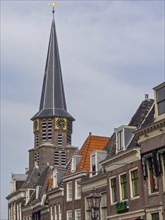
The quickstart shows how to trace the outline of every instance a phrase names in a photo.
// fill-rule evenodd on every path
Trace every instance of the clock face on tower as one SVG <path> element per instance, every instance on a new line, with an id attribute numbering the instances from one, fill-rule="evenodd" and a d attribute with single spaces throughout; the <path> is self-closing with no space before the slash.
<path id="1" fill-rule="evenodd" d="M 55 121 L 55 129 L 64 130 L 68 129 L 67 128 L 67 119 L 65 118 L 56 118 Z"/>
<path id="2" fill-rule="evenodd" d="M 39 131 L 39 120 L 37 118 L 34 122 L 33 129 L 35 131 Z"/>

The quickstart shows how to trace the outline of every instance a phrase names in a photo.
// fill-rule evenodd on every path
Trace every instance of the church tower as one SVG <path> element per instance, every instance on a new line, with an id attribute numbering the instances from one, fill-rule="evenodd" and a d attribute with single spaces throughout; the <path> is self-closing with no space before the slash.
<path id="1" fill-rule="evenodd" d="M 75 152 L 76 148 L 71 146 L 72 126 L 74 119 L 67 111 L 64 89 L 62 75 L 58 45 L 56 31 L 54 16 L 54 9 L 53 12 L 53 20 L 52 22 L 50 36 L 48 49 L 46 63 L 41 96 L 39 110 L 32 118 L 33 123 L 34 141 L 34 148 L 29 150 L 29 171 L 33 169 L 34 165 L 42 167 L 46 167 L 48 162 L 51 165 L 61 166 L 64 167 L 67 163 L 74 152 Z"/>

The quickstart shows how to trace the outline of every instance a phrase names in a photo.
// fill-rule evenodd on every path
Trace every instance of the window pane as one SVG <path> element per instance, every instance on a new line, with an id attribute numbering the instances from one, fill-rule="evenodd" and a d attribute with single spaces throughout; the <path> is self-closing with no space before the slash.
<path id="1" fill-rule="evenodd" d="M 75 210 L 75 220 L 81 220 L 81 211 L 82 210 L 79 209 Z"/>
<path id="2" fill-rule="evenodd" d="M 154 213 L 150 215 L 152 216 L 152 220 L 159 220 L 159 213 Z"/>
<path id="3" fill-rule="evenodd" d="M 96 158 L 95 160 L 96 156 L 97 155 L 92 155 L 92 175 L 95 175 L 96 173 Z"/>
<path id="4" fill-rule="evenodd" d="M 117 139 L 118 143 L 118 150 L 122 150 L 123 148 L 123 130 L 119 131 L 117 134 L 117 138 L 118 140 Z"/>
<path id="5" fill-rule="evenodd" d="M 165 113 L 165 100 L 163 101 L 158 103 L 158 113 L 159 115 Z"/>
<path id="6" fill-rule="evenodd" d="M 150 187 L 150 191 L 151 193 L 159 191 L 158 190 L 158 181 L 156 176 L 155 171 L 153 160 L 154 159 L 150 158 L 148 159 L 149 171 L 149 175 Z"/>
<path id="7" fill-rule="evenodd" d="M 126 186 L 126 174 L 122 175 L 121 175 L 120 179 L 121 187 L 121 196 L 122 200 L 127 199 L 127 195 Z"/>
<path id="8" fill-rule="evenodd" d="M 111 189 L 112 197 L 112 201 L 113 203 L 117 201 L 116 190 L 116 178 L 112 178 L 114 179 L 111 179 Z"/>
<path id="9" fill-rule="evenodd" d="M 67 220 L 72 220 L 72 211 L 70 210 L 68 211 L 67 212 Z"/>
<path id="10" fill-rule="evenodd" d="M 70 200 L 72 199 L 72 182 L 68 182 L 70 183 L 67 183 L 67 199 Z"/>
<path id="11" fill-rule="evenodd" d="M 134 197 L 139 195 L 138 192 L 138 172 L 139 171 L 135 170 L 131 172 L 131 176 L 132 186 L 132 196 Z"/>
<path id="12" fill-rule="evenodd" d="M 157 91 L 157 102 L 159 102 L 163 100 L 165 100 L 165 87 L 162 88 Z"/>

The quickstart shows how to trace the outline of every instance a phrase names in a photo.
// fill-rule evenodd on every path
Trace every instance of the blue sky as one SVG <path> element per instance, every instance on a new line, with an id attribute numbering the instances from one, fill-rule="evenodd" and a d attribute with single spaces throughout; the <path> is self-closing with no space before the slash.
<path id="1" fill-rule="evenodd" d="M 123 124 L 127 124 L 144 98 L 144 94 L 148 93 L 151 98 L 153 98 L 153 92 L 152 88 L 165 80 L 164 72 L 164 1 L 57 1 L 55 17 L 65 91 L 68 111 L 75 119 L 72 145 L 81 147 L 89 132 L 98 135 L 111 136 L 115 128 Z M 51 10 L 48 5 L 48 1 L 2 1 L 1 4 L 1 184 L 2 200 L 1 204 L 2 208 L 1 219 L 6 218 L 7 208 L 7 204 L 4 198 L 10 191 L 10 182 L 11 172 L 16 173 L 24 173 L 25 167 L 28 167 L 28 150 L 33 147 L 33 137 L 31 117 L 38 111 L 39 105 L 49 37 L 52 17 Z"/>

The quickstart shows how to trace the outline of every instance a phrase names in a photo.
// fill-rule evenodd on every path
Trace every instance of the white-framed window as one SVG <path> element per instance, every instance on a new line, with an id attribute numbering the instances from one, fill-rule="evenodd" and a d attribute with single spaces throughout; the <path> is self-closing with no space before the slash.
<path id="1" fill-rule="evenodd" d="M 58 207 L 59 213 L 59 219 L 57 220 L 62 220 L 62 216 L 61 205 L 59 203 Z"/>
<path id="2" fill-rule="evenodd" d="M 139 196 L 138 185 L 138 169 L 136 168 L 129 171 L 130 184 L 131 198 L 135 198 Z"/>
<path id="3" fill-rule="evenodd" d="M 53 206 L 51 206 L 50 209 L 50 219 L 53 220 L 54 220 L 54 216 L 53 213 L 54 215 L 53 210 Z"/>
<path id="4" fill-rule="evenodd" d="M 157 90 L 157 94 L 156 92 L 157 96 L 156 98 L 158 109 L 158 115 L 160 115 L 164 113 L 165 113 L 165 86 Z"/>
<path id="5" fill-rule="evenodd" d="M 75 220 L 81 220 L 81 209 L 76 209 L 75 212 Z"/>
<path id="6" fill-rule="evenodd" d="M 124 135 L 123 128 L 121 131 L 120 129 L 117 133 L 117 145 L 118 151 L 119 151 L 123 150 L 124 146 Z"/>
<path id="7" fill-rule="evenodd" d="M 54 205 L 54 220 L 57 220 L 57 207 L 58 206 Z"/>
<path id="8" fill-rule="evenodd" d="M 92 176 L 96 175 L 97 170 L 97 166 L 95 165 L 97 165 L 96 160 L 96 154 L 93 154 L 91 157 L 91 172 Z"/>
<path id="9" fill-rule="evenodd" d="M 72 182 L 68 182 L 67 185 L 67 201 L 71 201 L 72 199 Z"/>
<path id="10" fill-rule="evenodd" d="M 71 171 L 72 173 L 76 171 L 76 156 L 74 156 L 76 155 L 72 156 L 71 167 Z"/>
<path id="11" fill-rule="evenodd" d="M 136 129 L 136 127 L 132 126 L 122 125 L 122 126 L 116 129 L 115 128 L 116 138 L 116 153 L 120 152 L 121 151 L 125 150 L 131 141 L 132 140 L 134 133 L 133 135 L 133 131 L 137 130 Z"/>
<path id="12" fill-rule="evenodd" d="M 121 174 L 119 175 L 120 187 L 120 200 L 122 201 L 127 199 L 127 177 L 126 173 Z"/>
<path id="13" fill-rule="evenodd" d="M 112 177 L 110 179 L 110 192 L 111 204 L 113 204 L 117 202 L 117 183 L 116 176 Z"/>
<path id="14" fill-rule="evenodd" d="M 72 220 L 72 210 L 68 210 L 67 213 L 67 220 Z"/>
<path id="15" fill-rule="evenodd" d="M 102 220 L 107 219 L 107 193 L 105 192 L 103 193 L 101 193 L 101 197 L 100 208 L 101 209 L 100 212 L 101 210 L 100 216 L 101 214 L 101 218 Z"/>
<path id="16" fill-rule="evenodd" d="M 159 212 L 154 212 L 156 213 L 151 213 L 151 220 L 160 220 L 159 216 Z"/>
<path id="17" fill-rule="evenodd" d="M 79 184 L 81 180 L 82 179 L 77 179 L 79 180 L 75 180 L 75 199 L 80 199 L 81 197 L 81 185 Z"/>
<path id="18" fill-rule="evenodd" d="M 156 207 L 148 208 L 146 211 L 146 219 L 149 220 L 163 220 L 162 211 L 163 213 L 163 207 L 162 206 L 158 206 Z"/>

